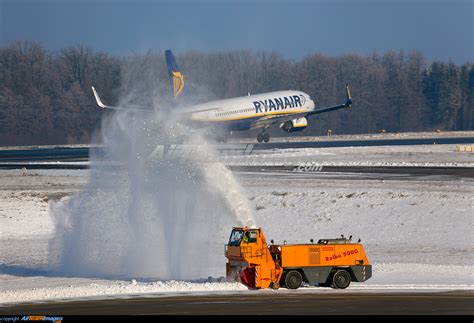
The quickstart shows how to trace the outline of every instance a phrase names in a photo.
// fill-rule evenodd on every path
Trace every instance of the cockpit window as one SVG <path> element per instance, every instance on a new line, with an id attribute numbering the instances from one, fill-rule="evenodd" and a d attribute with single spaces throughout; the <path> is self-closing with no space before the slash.
<path id="1" fill-rule="evenodd" d="M 231 246 L 239 246 L 243 236 L 243 231 L 239 230 L 233 230 L 230 237 L 228 245 Z"/>

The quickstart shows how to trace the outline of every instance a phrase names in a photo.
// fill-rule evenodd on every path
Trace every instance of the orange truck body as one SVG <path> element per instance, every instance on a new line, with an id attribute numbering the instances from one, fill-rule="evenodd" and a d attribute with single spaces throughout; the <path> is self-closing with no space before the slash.
<path id="1" fill-rule="evenodd" d="M 276 289 L 282 286 L 292 289 L 298 288 L 304 282 L 310 285 L 331 286 L 335 288 L 347 288 L 351 281 L 363 282 L 372 276 L 372 267 L 369 262 L 361 243 L 353 243 L 348 239 L 343 238 L 335 239 L 321 239 L 316 243 L 307 244 L 279 245 L 274 244 L 268 245 L 265 237 L 261 229 L 235 227 L 232 231 L 229 242 L 226 246 L 225 255 L 228 260 L 226 267 L 227 281 L 239 281 L 253 289 L 270 288 Z"/>

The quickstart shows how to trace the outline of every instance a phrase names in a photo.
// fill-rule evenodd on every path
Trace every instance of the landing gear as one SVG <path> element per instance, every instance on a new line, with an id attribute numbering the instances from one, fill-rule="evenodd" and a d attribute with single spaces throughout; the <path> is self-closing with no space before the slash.
<path id="1" fill-rule="evenodd" d="M 267 143 L 267 141 L 268 143 L 270 139 L 270 135 L 268 133 L 264 133 L 263 136 L 263 141 Z"/>
<path id="2" fill-rule="evenodd" d="M 257 134 L 257 140 L 260 144 L 263 140 L 265 143 L 269 142 L 270 138 L 270 135 L 268 133 L 264 132 Z"/>

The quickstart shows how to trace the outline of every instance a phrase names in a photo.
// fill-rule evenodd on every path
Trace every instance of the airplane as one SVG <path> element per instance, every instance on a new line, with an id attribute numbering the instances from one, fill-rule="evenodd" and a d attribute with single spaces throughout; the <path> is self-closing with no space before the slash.
<path id="1" fill-rule="evenodd" d="M 320 108 L 316 108 L 313 100 L 308 94 L 301 91 L 290 90 L 270 92 L 226 99 L 213 101 L 186 107 L 180 107 L 179 111 L 182 115 L 185 122 L 189 123 L 193 127 L 204 127 L 212 129 L 214 133 L 222 132 L 229 133 L 233 131 L 241 131 L 257 129 L 261 129 L 257 136 L 257 142 L 269 142 L 270 136 L 266 129 L 277 124 L 284 131 L 289 133 L 304 130 L 308 125 L 308 117 L 315 115 L 351 107 L 352 100 L 348 84 L 346 84 L 346 102 L 342 104 Z M 172 83 L 174 98 L 176 99 L 184 89 L 184 77 L 177 63 L 171 50 L 166 50 L 165 54 L 169 78 Z M 105 105 L 100 98 L 96 90 L 91 87 L 98 106 L 105 109 L 126 110 L 122 108 Z M 219 137 L 218 141 L 225 141 L 226 137 Z"/>

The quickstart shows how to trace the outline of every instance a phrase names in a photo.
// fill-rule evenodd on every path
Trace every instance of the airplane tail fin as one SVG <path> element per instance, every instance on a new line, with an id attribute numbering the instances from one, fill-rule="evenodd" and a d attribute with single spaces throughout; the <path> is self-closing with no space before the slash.
<path id="1" fill-rule="evenodd" d="M 172 82 L 174 96 L 175 100 L 183 90 L 184 88 L 184 77 L 179 68 L 177 64 L 173 54 L 171 50 L 166 50 L 165 53 L 166 60 L 168 71 L 169 76 Z"/>

